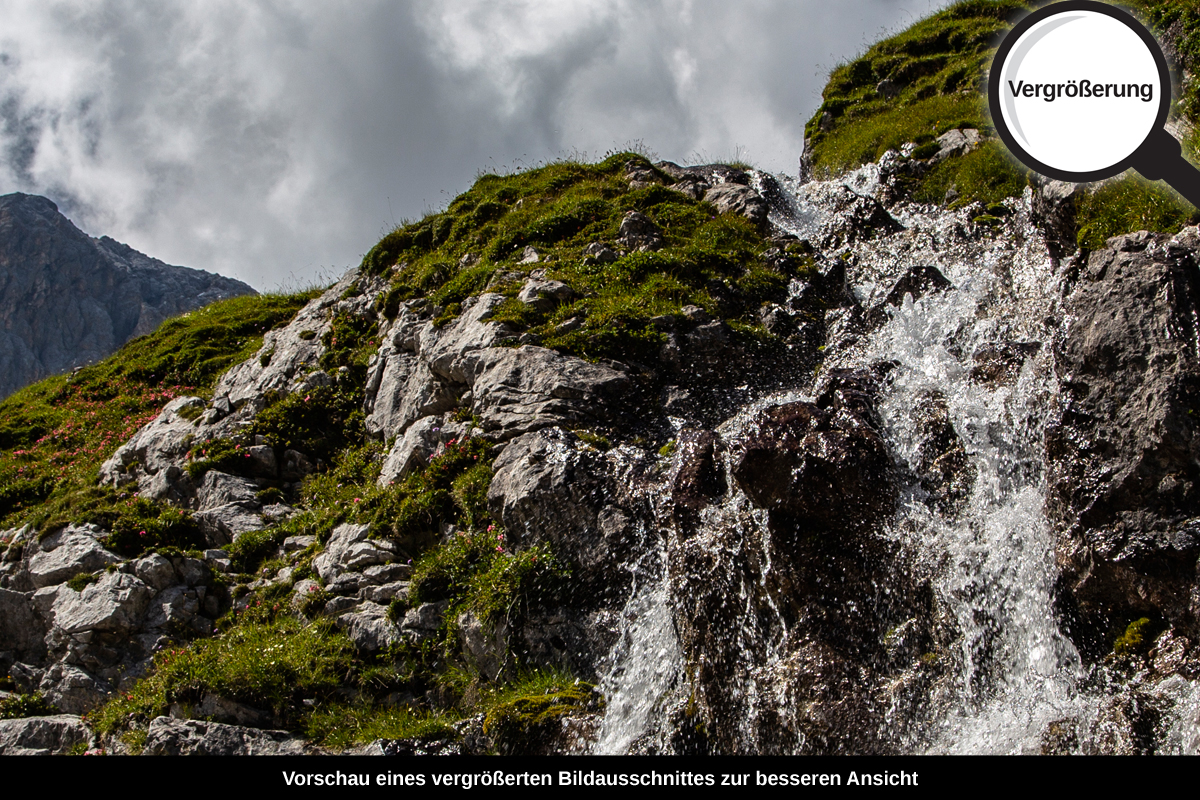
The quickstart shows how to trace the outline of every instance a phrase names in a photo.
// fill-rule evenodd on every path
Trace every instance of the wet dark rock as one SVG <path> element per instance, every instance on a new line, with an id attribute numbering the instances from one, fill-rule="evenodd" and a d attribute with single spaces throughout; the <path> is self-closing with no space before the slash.
<path id="1" fill-rule="evenodd" d="M 736 458 L 733 474 L 739 485 L 758 507 L 800 518 L 824 529 L 839 530 L 867 526 L 894 510 L 896 496 L 891 455 L 878 430 L 870 399 L 869 380 L 848 374 L 830 382 L 816 403 L 797 402 L 771 407 L 757 417 Z"/>
<path id="2" fill-rule="evenodd" d="M 0 672 L 5 672 L 15 662 L 38 662 L 43 658 L 46 650 L 44 642 L 45 626 L 33 604 L 31 594 L 4 589 L 0 589 Z"/>
<path id="3" fill-rule="evenodd" d="M 1025 361 L 1041 351 L 1041 342 L 1005 342 L 998 344 L 988 344 L 981 346 L 972 356 L 973 364 L 970 374 L 972 379 L 981 383 L 1006 385 L 1012 383 L 1016 380 Z"/>
<path id="4" fill-rule="evenodd" d="M 825 200 L 831 210 L 833 223 L 827 230 L 827 237 L 834 237 L 828 244 L 834 244 L 838 241 L 845 243 L 887 235 L 903 230 L 903 226 L 891 216 L 879 201 L 872 197 L 857 192 L 847 186 L 840 185 L 831 189 Z"/>
<path id="5" fill-rule="evenodd" d="M 700 512 L 727 491 L 724 468 L 723 443 L 718 435 L 711 431 L 687 429 L 680 432 L 676 442 L 676 459 L 678 466 L 671 480 L 672 511 L 675 524 L 685 536 L 694 531 L 699 522 Z"/>
<path id="6" fill-rule="evenodd" d="M 1065 580 L 1075 604 L 1077 638 L 1098 638 L 1088 646 L 1101 646 L 1113 627 L 1142 616 L 1164 618 L 1194 636 L 1197 631 L 1196 557 L 1200 554 L 1197 483 L 1200 474 L 1200 333 L 1197 329 L 1200 289 L 1194 250 L 1176 247 L 1164 237 L 1141 233 L 1111 239 L 1105 249 L 1093 252 L 1065 306 L 1070 321 L 1053 355 L 1061 386 L 1059 421 L 1045 433 L 1050 485 L 1047 511 L 1061 530 L 1059 550 Z"/>
<path id="7" fill-rule="evenodd" d="M 903 276 L 895 283 L 883 302 L 887 305 L 894 307 L 902 305 L 905 295 L 911 295 L 914 301 L 927 295 L 952 289 L 953 285 L 936 267 L 926 265 L 909 268 Z"/>
<path id="8" fill-rule="evenodd" d="M 949 407 L 944 395 L 936 391 L 929 391 L 918 401 L 919 415 L 916 433 L 919 443 L 915 468 L 922 488 L 928 493 L 928 501 L 945 513 L 958 509 L 970 494 L 976 477 L 976 471 L 969 461 L 962 442 L 949 416 Z"/>
<path id="9" fill-rule="evenodd" d="M 1084 187 L 1079 184 L 1050 180 L 1044 183 L 1034 192 L 1030 218 L 1042 229 L 1045 234 L 1050 255 L 1055 258 L 1063 258 L 1078 250 L 1076 212 L 1078 198 Z"/>

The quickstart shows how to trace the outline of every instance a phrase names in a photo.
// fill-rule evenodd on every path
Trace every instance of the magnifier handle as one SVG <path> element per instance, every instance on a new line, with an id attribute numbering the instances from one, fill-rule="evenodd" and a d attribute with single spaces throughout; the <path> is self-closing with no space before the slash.
<path id="1" fill-rule="evenodd" d="M 1177 140 L 1160 127 L 1152 133 L 1134 155 L 1133 165 L 1138 172 L 1148 179 L 1165 181 L 1196 207 L 1200 210 L 1200 170 L 1195 166 L 1183 158 L 1181 145 Z"/>

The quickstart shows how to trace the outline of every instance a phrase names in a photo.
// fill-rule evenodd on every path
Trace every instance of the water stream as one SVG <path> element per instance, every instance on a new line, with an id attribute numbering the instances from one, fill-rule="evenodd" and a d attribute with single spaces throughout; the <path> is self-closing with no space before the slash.
<path id="1" fill-rule="evenodd" d="M 921 457 L 921 420 L 931 402 L 942 402 L 968 459 L 974 480 L 963 502 L 946 511 L 926 503 L 920 485 L 906 486 L 901 507 L 886 535 L 899 544 L 915 571 L 928 578 L 955 631 L 953 676 L 947 688 L 932 695 L 935 707 L 917 731 L 906 736 L 898 746 L 909 751 L 939 753 L 1038 753 L 1047 726 L 1066 719 L 1079 731 L 1093 729 L 1097 703 L 1078 653 L 1060 629 L 1052 607 L 1056 571 L 1052 533 L 1043 510 L 1046 497 L 1043 433 L 1052 416 L 1056 387 L 1051 348 L 1059 322 L 1060 277 L 1029 217 L 1029 192 L 996 231 L 977 228 L 965 212 L 913 205 L 891 210 L 905 229 L 899 233 L 840 245 L 849 283 L 864 307 L 873 307 L 911 266 L 935 266 L 954 286 L 915 300 L 909 295 L 881 326 L 847 349 L 829 350 L 825 367 L 864 367 L 884 360 L 893 363 L 879 408 L 892 454 L 915 470 Z M 683 670 L 662 569 L 632 595 L 623 614 L 629 621 L 611 658 L 612 669 L 603 682 L 610 705 L 596 752 L 627 752 L 631 742 L 655 727 L 654 713 Z M 849 186 L 866 196 L 878 187 L 879 169 L 873 165 L 836 182 L 799 184 L 780 177 L 787 201 L 774 207 L 771 221 L 801 238 L 826 243 L 834 226 L 829 199 Z M 769 712 L 787 718 L 786 699 L 774 696 L 757 680 L 780 665 L 789 633 L 779 622 L 742 676 L 735 676 L 746 716 L 741 746 L 750 753 L 759 749 L 754 716 Z M 1177 701 L 1164 739 L 1174 752 L 1196 752 L 1200 687 L 1181 678 L 1172 690 Z M 741 536 L 762 536 L 763 526 L 731 479 L 728 497 L 705 511 L 704 525 L 736 526 Z M 974 376 L 975 354 L 1016 345 L 1024 355 L 1002 379 L 983 381 Z M 734 440 L 758 408 L 796 398 L 796 393 L 760 398 L 717 429 L 727 441 Z M 1074 751 L 1087 751 L 1087 742 L 1078 741 Z"/>

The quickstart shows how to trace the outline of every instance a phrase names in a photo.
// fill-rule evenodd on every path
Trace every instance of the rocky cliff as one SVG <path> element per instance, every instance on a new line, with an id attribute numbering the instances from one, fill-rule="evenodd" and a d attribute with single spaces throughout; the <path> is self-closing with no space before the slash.
<path id="1" fill-rule="evenodd" d="M 112 353 L 129 339 L 152 332 L 165 319 L 221 299 L 253 293 L 253 289 L 242 282 L 198 270 L 168 265 L 107 237 L 93 238 L 80 231 L 46 198 L 16 193 L 0 197 L 0 320 L 0 398 L 40 378 L 98 361 Z"/>
<path id="2" fill-rule="evenodd" d="M 388 233 L 351 273 L 317 297 L 294 298 L 207 354 L 219 368 L 144 366 L 201 321 L 180 319 L 68 383 L 46 385 L 40 403 L 0 408 L 25 427 L 6 427 L 0 610 L 2 752 L 359 753 L 1200 753 L 1200 524 L 1194 496 L 1200 463 L 1199 229 L 1125 232 L 1093 247 L 1080 237 L 1087 188 L 1024 179 L 1018 193 L 960 203 L 923 202 L 922 181 L 993 146 L 985 131 L 964 126 L 900 146 L 829 179 L 801 181 L 727 165 L 680 166 L 623 153 L 598 164 L 561 163 L 510 176 L 483 176 L 443 212 Z M 51 445 L 78 435 L 52 412 L 73 402 L 85 414 L 108 385 L 100 370 L 142 381 L 146 423 L 81 450 L 76 472 L 50 472 Z M 152 376 L 197 375 L 164 388 Z"/>

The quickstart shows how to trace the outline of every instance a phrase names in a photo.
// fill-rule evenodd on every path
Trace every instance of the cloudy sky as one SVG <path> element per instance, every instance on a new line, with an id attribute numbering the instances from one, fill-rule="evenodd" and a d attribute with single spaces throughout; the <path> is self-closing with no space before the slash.
<path id="1" fill-rule="evenodd" d="M 48 195 L 90 235 L 109 235 L 164 261 L 234 275 L 261 290 L 307 286 L 340 275 L 396 223 L 443 207 L 481 173 L 516 169 L 566 157 L 600 158 L 612 150 L 632 149 L 685 164 L 739 158 L 771 171 L 795 172 L 804 132 L 829 70 L 881 37 L 948 4 L 945 0 L 749 0 L 735 4 L 704 0 L 464 0 L 452 3 L 399 0 L 210 0 L 201 2 L 0 0 L 0 194 L 16 191 Z"/>

